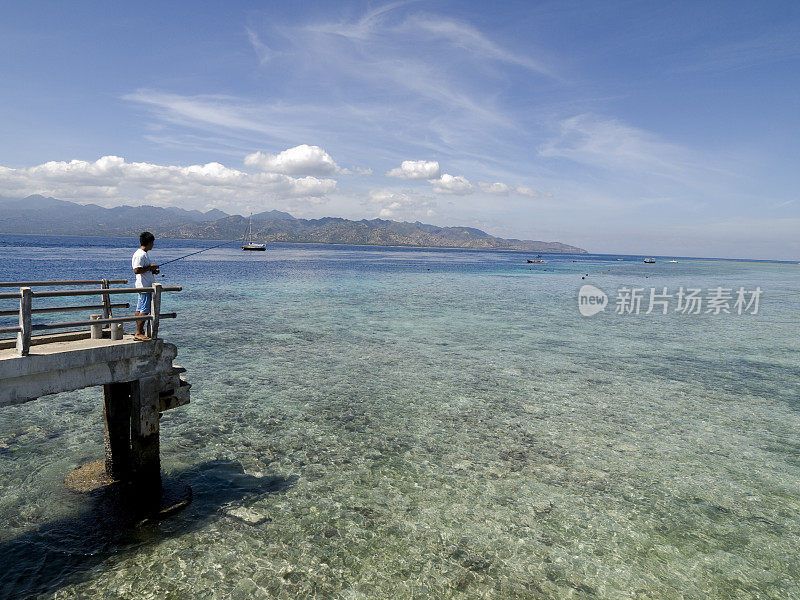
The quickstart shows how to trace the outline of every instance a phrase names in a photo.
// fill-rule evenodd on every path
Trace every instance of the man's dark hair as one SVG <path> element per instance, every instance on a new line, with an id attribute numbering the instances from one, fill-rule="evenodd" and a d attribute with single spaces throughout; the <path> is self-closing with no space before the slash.
<path id="1" fill-rule="evenodd" d="M 141 246 L 145 246 L 149 244 L 155 240 L 154 235 L 148 231 L 140 233 L 139 240 Z"/>

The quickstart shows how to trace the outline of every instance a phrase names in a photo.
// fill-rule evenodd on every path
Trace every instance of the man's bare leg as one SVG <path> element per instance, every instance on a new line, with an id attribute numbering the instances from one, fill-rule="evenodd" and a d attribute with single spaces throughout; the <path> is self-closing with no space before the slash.
<path id="1" fill-rule="evenodd" d="M 136 320 L 136 333 L 134 337 L 137 339 L 148 339 L 144 332 L 145 320 Z M 143 313 L 139 311 L 135 311 L 135 316 L 146 316 L 148 313 Z"/>

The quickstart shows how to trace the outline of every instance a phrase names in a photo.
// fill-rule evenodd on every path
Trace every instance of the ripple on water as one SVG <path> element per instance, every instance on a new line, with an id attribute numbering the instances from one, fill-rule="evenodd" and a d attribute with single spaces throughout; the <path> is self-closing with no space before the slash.
<path id="1" fill-rule="evenodd" d="M 601 314 L 596 320 L 581 319 L 573 309 L 577 281 L 568 269 L 545 276 L 516 276 L 511 262 L 459 262 L 459 271 L 435 271 L 439 256 L 426 262 L 434 272 L 416 272 L 395 257 L 383 264 L 373 254 L 368 278 L 346 261 L 329 264 L 317 251 L 313 273 L 305 268 L 303 252 L 289 250 L 281 272 L 238 272 L 235 261 L 217 273 L 211 261 L 201 283 L 213 293 L 193 293 L 189 270 L 184 294 L 173 301 L 181 323 L 165 328 L 193 385 L 192 404 L 164 415 L 162 442 L 163 469 L 194 486 L 195 503 L 174 518 L 87 548 L 75 543 L 67 526 L 52 530 L 44 553 L 29 549 L 30 579 L 17 581 L 12 562 L 0 577 L 1 592 L 59 597 L 160 598 L 477 598 L 784 598 L 800 596 L 800 563 L 794 546 L 800 529 L 800 443 L 795 381 L 800 373 L 797 356 L 786 352 L 800 331 L 788 315 L 799 307 L 789 299 L 760 320 L 630 319 Z M 86 501 L 64 491 L 59 482 L 76 465 L 102 457 L 102 430 L 97 393 L 79 392 L 3 410 L 0 428 L 0 543 L 8 550 L 53 523 L 81 523 Z M 765 267 L 696 267 L 683 265 L 692 278 L 757 280 L 788 297 L 797 286 Z M 60 553 L 63 574 L 46 573 L 45 562 Z M 600 285 L 612 286 L 630 276 L 618 270 Z M 775 347 L 742 344 L 749 334 Z"/>

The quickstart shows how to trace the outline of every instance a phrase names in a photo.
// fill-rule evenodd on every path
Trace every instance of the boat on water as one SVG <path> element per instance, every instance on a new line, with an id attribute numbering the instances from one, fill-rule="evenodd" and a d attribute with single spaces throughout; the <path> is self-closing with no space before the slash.
<path id="1" fill-rule="evenodd" d="M 243 242 L 242 251 L 266 251 L 266 244 L 253 242 L 252 237 L 252 213 L 248 220 L 248 230 L 243 238 Z"/>
<path id="2" fill-rule="evenodd" d="M 655 262 L 657 261 L 653 258 L 645 258 L 643 262 L 649 264 L 657 263 Z"/>
<path id="3" fill-rule="evenodd" d="M 675 259 L 673 259 L 668 262 L 670 263 L 677 263 L 679 262 Z"/>
<path id="4" fill-rule="evenodd" d="M 535 259 L 531 260 L 532 259 L 527 259 L 526 263 L 533 264 L 545 264 L 546 260 L 542 259 L 542 255 L 537 255 Z"/>

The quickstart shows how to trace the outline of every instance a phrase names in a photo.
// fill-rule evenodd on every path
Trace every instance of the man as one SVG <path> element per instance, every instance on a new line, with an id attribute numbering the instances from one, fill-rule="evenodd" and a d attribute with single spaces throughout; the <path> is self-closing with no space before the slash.
<path id="1" fill-rule="evenodd" d="M 140 288 L 152 287 L 155 280 L 155 275 L 159 273 L 158 265 L 151 263 L 148 253 L 153 247 L 155 238 L 152 233 L 145 231 L 139 235 L 140 247 L 132 256 L 132 265 L 136 278 L 135 287 Z M 135 315 L 138 316 L 151 314 L 152 293 L 139 293 Z M 144 332 L 145 320 L 136 321 L 137 331 L 134 338 L 141 341 L 146 341 L 150 339 Z"/>

